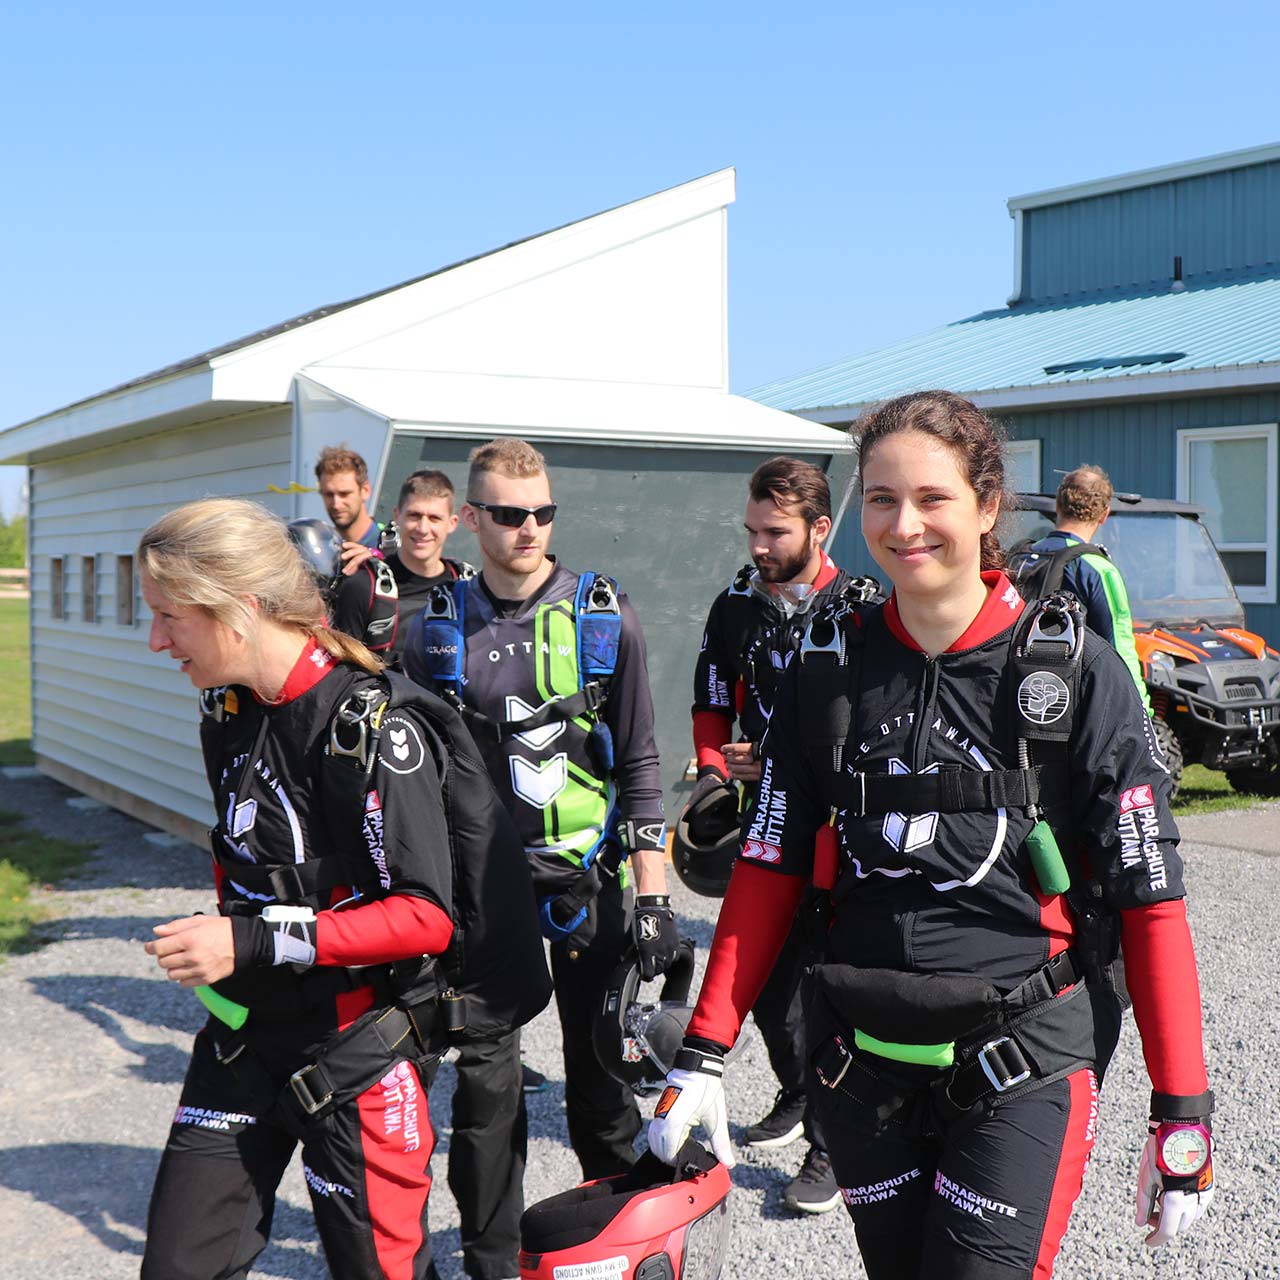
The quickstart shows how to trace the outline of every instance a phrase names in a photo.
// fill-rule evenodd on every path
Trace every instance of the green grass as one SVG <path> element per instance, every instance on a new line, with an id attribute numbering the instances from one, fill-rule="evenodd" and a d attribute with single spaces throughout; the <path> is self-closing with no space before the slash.
<path id="1" fill-rule="evenodd" d="M 1209 813 L 1225 810 L 1254 808 L 1267 802 L 1267 798 L 1238 792 L 1231 786 L 1223 772 L 1210 770 L 1198 763 L 1187 767 L 1184 771 L 1180 789 L 1172 807 L 1175 816 Z"/>
<path id="2" fill-rule="evenodd" d="M 35 928 L 52 913 L 31 899 L 34 889 L 57 883 L 83 864 L 92 846 L 46 836 L 25 827 L 19 814 L 0 811 L 0 955 L 28 949 L 38 943 Z M 31 739 L 28 601 L 0 599 L 0 765 L 32 763 Z"/>
<path id="3" fill-rule="evenodd" d="M 40 886 L 55 884 L 84 864 L 92 845 L 45 836 L 22 825 L 21 815 L 0 810 L 0 955 L 28 949 L 39 942 L 35 934 L 36 926 L 53 914 L 31 899 L 33 890 Z"/>
<path id="4" fill-rule="evenodd" d="M 31 690 L 29 648 L 29 602 L 24 600 L 0 600 L 0 765 L 29 764 L 34 760 L 31 748 Z"/>

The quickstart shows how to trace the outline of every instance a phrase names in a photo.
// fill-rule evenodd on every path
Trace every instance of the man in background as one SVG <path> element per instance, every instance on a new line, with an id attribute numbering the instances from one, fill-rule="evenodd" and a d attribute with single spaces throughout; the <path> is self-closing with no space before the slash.
<path id="1" fill-rule="evenodd" d="M 398 667 L 410 621 L 422 610 L 433 587 L 475 573 L 470 565 L 444 556 L 445 543 L 459 522 L 454 509 L 454 487 L 445 472 L 423 468 L 408 475 L 401 487 L 393 517 L 399 532 L 399 549 L 388 555 L 381 566 L 374 556 L 349 559 L 345 576 L 337 587 L 333 608 L 333 626 L 346 633 L 361 639 L 390 664 Z"/>
<path id="2" fill-rule="evenodd" d="M 320 495 L 330 521 L 344 540 L 371 548 L 377 548 L 382 528 L 370 515 L 366 506 L 371 493 L 367 464 L 361 455 L 341 445 L 328 447 L 321 451 L 315 469 Z"/>
<path id="3" fill-rule="evenodd" d="M 1106 555 L 1087 551 L 1065 565 L 1061 588 L 1078 597 L 1085 609 L 1086 625 L 1115 648 L 1129 670 L 1148 714 L 1151 710 L 1146 683 L 1136 649 L 1128 593 L 1121 571 Z M 1064 475 L 1056 495 L 1056 526 L 1054 532 L 1033 544 L 1029 551 L 1050 554 L 1070 545 L 1091 544 L 1109 517 L 1113 487 L 1106 472 L 1097 466 L 1085 464 Z"/>

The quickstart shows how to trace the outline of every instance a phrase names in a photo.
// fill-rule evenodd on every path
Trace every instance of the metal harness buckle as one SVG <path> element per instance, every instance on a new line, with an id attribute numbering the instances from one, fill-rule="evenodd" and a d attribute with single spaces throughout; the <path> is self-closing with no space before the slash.
<path id="1" fill-rule="evenodd" d="M 820 1058 L 814 1058 L 814 1069 L 821 1083 L 828 1089 L 835 1089 L 843 1079 L 853 1060 L 853 1056 L 848 1049 L 840 1035 L 836 1034 L 827 1042 L 826 1048 L 835 1050 L 840 1056 L 840 1066 L 834 1077 L 828 1077 L 821 1064 Z"/>
<path id="2" fill-rule="evenodd" d="M 317 1064 L 310 1064 L 301 1068 L 290 1076 L 289 1083 L 299 1103 L 308 1115 L 314 1115 L 332 1100 L 334 1095 L 332 1089 L 327 1089 L 323 1096 L 317 1097 L 307 1082 L 307 1077 L 317 1069 Z"/>
<path id="3" fill-rule="evenodd" d="M 980 1067 L 997 1093 L 1004 1093 L 1031 1077 L 1032 1071 L 1016 1042 L 1010 1036 L 1002 1036 L 985 1044 L 979 1051 L 977 1057 Z M 1022 1068 L 1020 1071 L 1008 1069 L 1002 1062 L 997 1060 L 993 1068 L 992 1059 L 988 1056 L 1006 1045 L 1011 1045 Z"/>
<path id="4" fill-rule="evenodd" d="M 354 759 L 361 768 L 367 768 L 370 762 L 370 746 L 371 730 L 380 726 L 381 712 L 386 705 L 386 699 L 381 690 L 369 689 L 355 694 L 341 706 L 331 722 L 328 753 L 332 757 Z M 356 739 L 350 746 L 342 741 L 342 733 L 354 731 Z"/>

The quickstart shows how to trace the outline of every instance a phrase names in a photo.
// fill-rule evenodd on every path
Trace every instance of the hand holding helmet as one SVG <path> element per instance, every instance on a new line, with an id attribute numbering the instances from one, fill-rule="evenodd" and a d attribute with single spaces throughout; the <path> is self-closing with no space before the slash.
<path id="1" fill-rule="evenodd" d="M 1144 1243 L 1155 1249 L 1191 1227 L 1206 1211 L 1214 1195 L 1210 1114 L 1213 1102 L 1211 1093 L 1197 1098 L 1182 1098 L 1153 1094 L 1152 1119 L 1139 1167 L 1135 1225 L 1153 1228 Z"/>
<path id="2" fill-rule="evenodd" d="M 700 1125 L 707 1131 L 713 1153 L 729 1169 L 736 1164 L 728 1131 L 727 1110 L 723 1088 L 724 1055 L 707 1050 L 684 1047 L 676 1056 L 675 1065 L 667 1076 L 667 1087 L 660 1098 L 648 1131 L 649 1149 L 665 1163 L 674 1164 L 679 1152 L 695 1126 Z"/>
<path id="3" fill-rule="evenodd" d="M 681 942 L 668 894 L 639 894 L 636 899 L 633 920 L 633 935 L 639 962 L 640 975 L 643 981 L 650 981 L 669 970 Z"/>

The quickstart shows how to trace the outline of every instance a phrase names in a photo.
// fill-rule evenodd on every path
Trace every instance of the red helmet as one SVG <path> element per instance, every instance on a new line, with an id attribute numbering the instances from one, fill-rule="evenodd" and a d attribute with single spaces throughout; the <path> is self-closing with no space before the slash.
<path id="1" fill-rule="evenodd" d="M 520 1280 L 720 1280 L 728 1234 L 728 1197 L 731 1185 L 728 1170 L 698 1143 L 690 1139 L 680 1150 L 674 1169 L 647 1151 L 627 1175 L 586 1183 L 533 1205 L 521 1216 Z"/>

